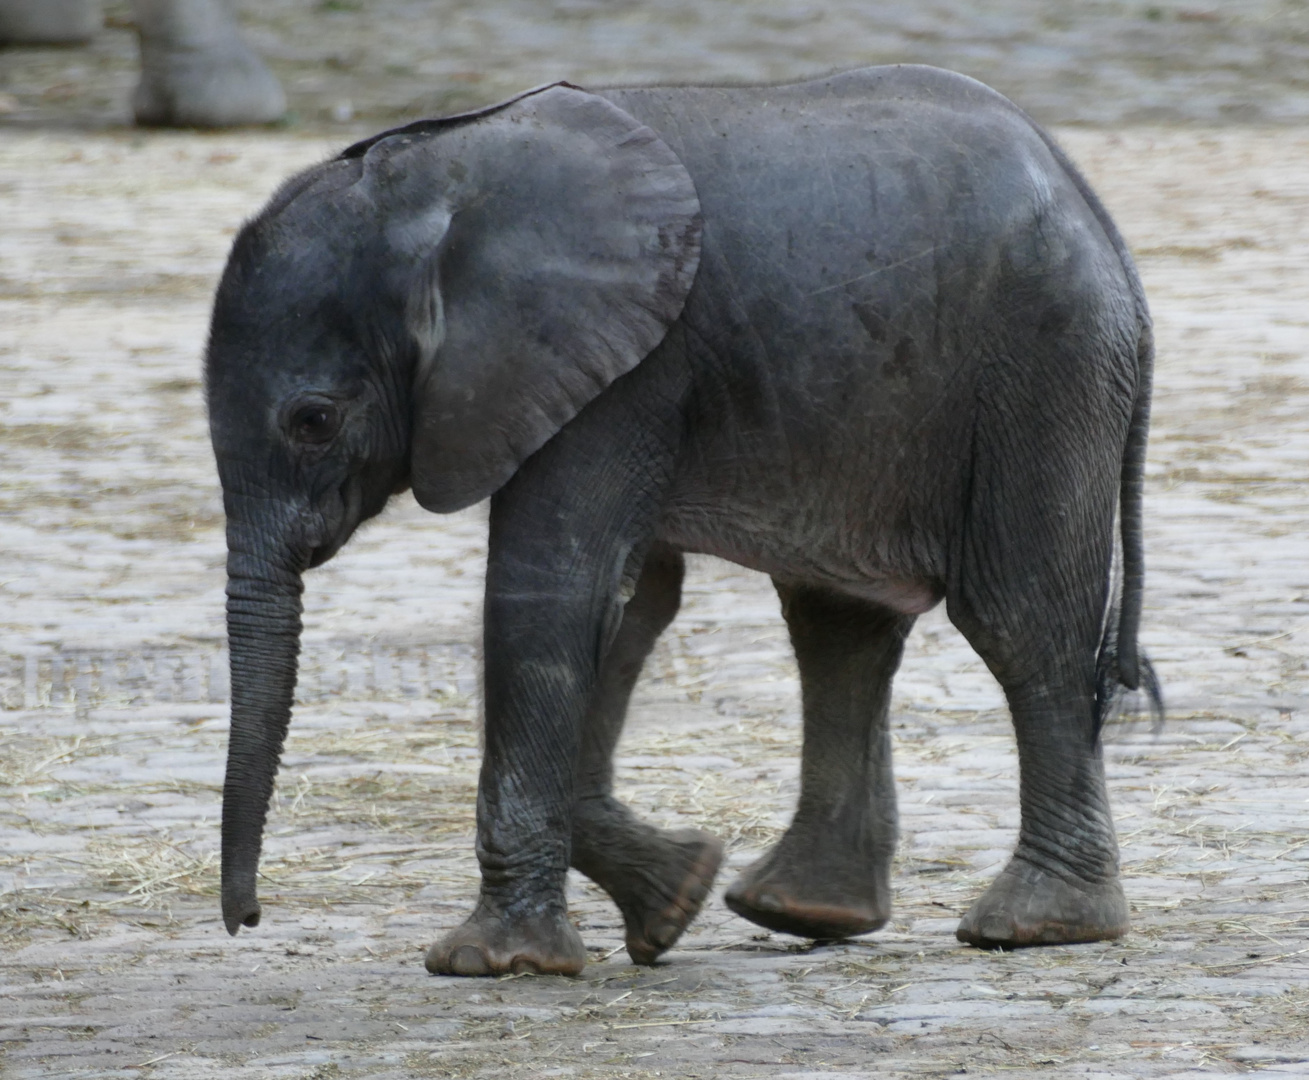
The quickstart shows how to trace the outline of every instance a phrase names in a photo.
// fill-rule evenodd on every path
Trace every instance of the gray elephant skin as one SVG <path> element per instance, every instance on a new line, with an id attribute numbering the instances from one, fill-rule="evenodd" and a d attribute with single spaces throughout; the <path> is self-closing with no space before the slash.
<path id="1" fill-rule="evenodd" d="M 1099 728 L 1117 688 L 1155 685 L 1136 643 L 1142 591 L 1141 492 L 1152 366 L 1151 325 L 1141 285 L 1118 231 L 1068 159 L 1015 105 L 966 76 L 896 65 L 783 87 L 584 90 L 558 83 L 473 114 L 421 122 L 373 137 L 291 179 L 238 235 L 216 297 L 206 368 L 212 437 L 227 510 L 232 716 L 222 822 L 222 911 L 230 933 L 260 921 L 255 877 L 270 794 L 289 721 L 296 676 L 303 572 L 328 560 L 361 524 L 408 487 L 423 507 L 444 514 L 491 497 L 484 621 L 485 736 L 476 815 L 482 889 L 473 914 L 427 953 L 432 973 L 580 972 L 587 952 L 567 916 L 563 881 L 571 864 L 603 887 L 622 910 L 631 959 L 648 964 L 672 945 L 704 903 L 723 851 L 709 834 L 652 828 L 613 797 L 611 758 L 641 663 L 678 608 L 685 551 L 715 554 L 773 576 L 799 664 L 804 705 L 799 807 L 784 837 L 727 890 L 727 904 L 761 926 L 818 939 L 867 933 L 887 921 L 897 821 L 887 719 L 891 682 L 914 618 L 940 602 L 1004 688 L 1018 736 L 1022 823 L 1013 859 L 960 923 L 961 940 L 991 947 L 1117 938 L 1129 925 L 1100 753 Z M 1122 585 L 1114 587 L 1115 512 L 1121 521 Z"/>

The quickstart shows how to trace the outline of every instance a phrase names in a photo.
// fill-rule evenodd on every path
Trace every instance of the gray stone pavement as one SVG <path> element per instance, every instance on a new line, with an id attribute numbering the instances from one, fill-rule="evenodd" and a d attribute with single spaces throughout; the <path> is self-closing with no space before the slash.
<path id="1" fill-rule="evenodd" d="M 264 925 L 230 940 L 218 921 L 216 849 L 225 722 L 221 511 L 207 446 L 198 371 L 210 290 L 234 228 L 288 171 L 322 157 L 332 144 L 291 134 L 234 136 L 5 133 L 0 140 L 0 923 L 0 1074 L 6 1077 L 205 1077 L 624 1076 L 913 1077 L 1002 1072 L 1022 1077 L 1193 1077 L 1251 1071 L 1309 1077 L 1309 347 L 1309 131 L 1123 129 L 1059 133 L 1106 198 L 1138 256 L 1157 316 L 1160 358 L 1147 504 L 1150 572 L 1145 631 L 1172 708 L 1162 732 L 1130 714 L 1107 733 L 1106 756 L 1135 930 L 1120 943 L 992 955 L 956 945 L 954 923 L 1003 863 L 1016 831 L 1016 760 L 1003 704 L 990 677 L 938 611 L 920 620 L 898 683 L 894 734 L 903 830 L 893 925 L 860 941 L 821 947 L 758 931 L 713 900 L 681 944 L 653 970 L 627 965 L 616 910 L 581 878 L 572 883 L 573 910 L 595 960 L 582 979 L 433 980 L 421 970 L 422 948 L 466 913 L 477 888 L 471 838 L 477 747 L 476 622 L 485 527 L 479 510 L 442 519 L 399 504 L 308 580 L 305 674 L 272 819 L 264 867 Z M 684 611 L 652 659 L 620 757 L 622 790 L 652 820 L 710 827 L 727 840 L 731 868 L 746 864 L 784 828 L 795 796 L 799 729 L 794 669 L 767 580 L 715 561 L 695 561 Z"/>

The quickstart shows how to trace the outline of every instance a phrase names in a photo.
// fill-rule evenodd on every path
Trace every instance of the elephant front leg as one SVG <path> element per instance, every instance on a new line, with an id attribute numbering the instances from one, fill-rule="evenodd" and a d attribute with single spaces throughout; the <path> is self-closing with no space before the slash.
<path id="1" fill-rule="evenodd" d="M 544 605 L 539 595 L 488 597 L 486 608 L 486 719 L 484 752 L 477 803 L 477 852 L 482 879 L 478 904 L 469 919 L 430 948 L 425 965 L 432 974 L 491 975 L 518 973 L 579 975 L 587 959 L 584 945 L 568 918 L 564 887 L 569 860 L 573 776 L 581 714 L 590 677 L 578 647 L 579 629 L 560 618 L 565 601 Z"/>
<path id="2" fill-rule="evenodd" d="M 551 602 L 537 590 L 509 589 L 492 596 L 489 572 L 485 624 L 485 738 L 477 807 L 477 852 L 482 878 L 478 904 L 469 919 L 428 949 L 425 966 L 430 973 L 471 976 L 525 973 L 576 975 L 585 967 L 586 950 L 577 931 L 569 921 L 564 888 L 569 859 L 573 779 L 581 718 L 595 666 L 587 661 L 585 616 L 563 595 Z"/>
<path id="3" fill-rule="evenodd" d="M 587 953 L 568 916 L 564 885 L 572 856 L 583 729 L 598 687 L 601 664 L 621 634 L 624 584 L 631 585 L 641 564 L 633 553 L 647 550 L 659 509 L 660 484 L 651 479 L 649 460 L 632 461 L 620 456 L 592 429 L 581 423 L 559 435 L 492 498 L 484 623 L 485 734 L 477 813 L 477 850 L 482 879 L 479 900 L 471 918 L 428 950 L 427 969 L 440 974 L 487 975 L 521 972 L 579 975 Z"/>
<path id="4" fill-rule="evenodd" d="M 770 929 L 818 939 L 840 938 L 876 930 L 890 917 L 890 870 L 896 842 L 896 813 L 888 724 L 891 682 L 914 618 L 820 588 L 777 585 L 800 670 L 803 704 L 804 732 L 800 798 L 794 820 L 780 841 L 764 858 L 747 868 L 728 890 L 725 901 L 735 913 Z"/>
<path id="5" fill-rule="evenodd" d="M 624 916 L 627 949 L 634 963 L 648 964 L 672 946 L 699 912 L 711 888 L 724 852 L 720 840 L 694 829 L 661 830 L 643 821 L 613 795 L 612 757 L 623 726 L 633 686 L 656 639 L 673 619 L 680 604 L 683 559 L 680 553 L 658 544 L 647 556 L 632 599 L 626 604 L 620 629 L 605 658 L 584 722 L 572 838 L 572 865 L 602 887 L 613 899 Z"/>
<path id="6" fill-rule="evenodd" d="M 618 600 L 614 558 L 599 538 L 586 537 L 594 552 L 561 565 L 561 557 L 580 546 L 498 506 L 493 499 L 484 624 L 485 729 L 477 808 L 477 852 L 482 878 L 478 904 L 468 920 L 430 948 L 425 965 L 433 974 L 490 975 L 526 972 L 577 975 L 587 961 L 584 945 L 568 918 L 564 881 L 569 866 L 576 768 L 584 712 L 595 682 L 607 619 L 612 620 Z"/>

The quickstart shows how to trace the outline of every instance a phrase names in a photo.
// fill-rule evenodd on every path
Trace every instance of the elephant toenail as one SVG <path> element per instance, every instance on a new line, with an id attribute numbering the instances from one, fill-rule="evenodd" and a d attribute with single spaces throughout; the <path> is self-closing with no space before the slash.
<path id="1" fill-rule="evenodd" d="M 490 967 L 484 954 L 478 947 L 471 945 L 464 945 L 457 948 L 450 954 L 449 967 L 452 973 L 463 976 L 480 976 L 490 974 Z"/>
<path id="2" fill-rule="evenodd" d="M 516 975 L 527 974 L 540 975 L 541 971 L 539 964 L 535 961 L 529 958 L 520 956 L 513 959 L 511 966 L 511 972 Z"/>

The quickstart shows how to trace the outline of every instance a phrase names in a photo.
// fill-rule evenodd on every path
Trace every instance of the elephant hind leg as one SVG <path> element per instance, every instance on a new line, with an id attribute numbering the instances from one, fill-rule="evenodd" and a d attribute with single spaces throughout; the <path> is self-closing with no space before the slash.
<path id="1" fill-rule="evenodd" d="M 876 930 L 890 917 L 890 869 L 896 842 L 896 812 L 888 722 L 891 683 L 914 619 L 873 604 L 819 588 L 777 584 L 800 671 L 804 728 L 800 799 L 794 820 L 780 841 L 765 857 L 746 869 L 727 891 L 726 904 L 739 915 L 771 929 L 817 939 L 841 938 Z"/>
<path id="2" fill-rule="evenodd" d="M 678 611 L 684 564 L 680 553 L 658 544 L 647 556 L 633 596 L 624 609 L 623 620 L 602 665 L 584 724 L 572 834 L 572 865 L 606 890 L 618 905 L 625 921 L 627 947 L 633 962 L 647 964 L 671 947 L 698 913 L 709 892 L 722 858 L 722 845 L 715 837 L 692 829 L 661 830 L 644 822 L 612 795 L 612 757 L 623 726 L 632 689 L 653 644 Z"/>
<path id="3" fill-rule="evenodd" d="M 1011 711 L 1019 753 L 1021 821 L 1015 853 L 1000 875 L 965 915 L 956 934 L 961 941 L 983 947 L 1015 947 L 1117 939 L 1128 930 L 1128 909 L 1118 876 L 1118 851 L 1097 733 L 1096 677 L 1102 620 L 1109 595 L 1115 474 L 1108 469 L 1101 483 L 1086 475 L 1076 487 L 1084 498 L 1059 497 L 1060 476 L 1037 476 L 1042 483 L 993 483 L 990 489 L 1013 492 L 1012 505 L 993 506 L 973 524 L 957 582 L 948 592 L 949 615 L 1003 687 Z"/>

